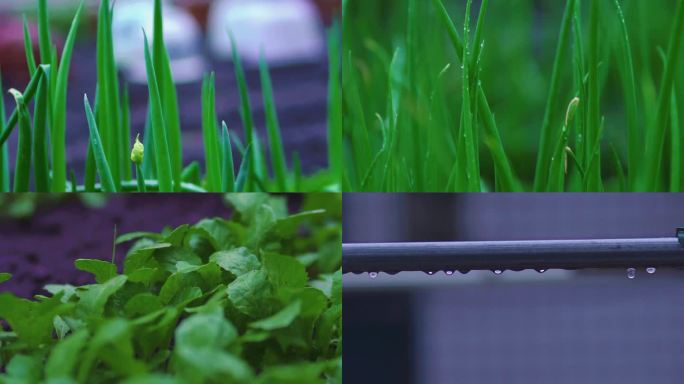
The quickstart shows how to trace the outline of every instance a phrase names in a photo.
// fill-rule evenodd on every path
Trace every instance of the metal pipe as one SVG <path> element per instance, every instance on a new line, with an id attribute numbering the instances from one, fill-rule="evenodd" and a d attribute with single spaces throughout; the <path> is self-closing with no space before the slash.
<path id="1" fill-rule="evenodd" d="M 684 239 L 680 236 L 683 232 L 678 231 L 678 237 L 664 238 L 579 240 L 503 241 L 408 243 L 385 243 L 343 244 L 343 273 L 419 271 L 432 272 L 443 271 L 498 270 L 515 270 L 534 269 L 538 270 L 559 269 L 654 267 L 684 267 Z"/>

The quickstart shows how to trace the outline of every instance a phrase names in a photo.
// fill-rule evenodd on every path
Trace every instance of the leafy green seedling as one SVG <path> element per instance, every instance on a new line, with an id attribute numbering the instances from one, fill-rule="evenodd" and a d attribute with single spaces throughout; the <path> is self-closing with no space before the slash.
<path id="1" fill-rule="evenodd" d="M 341 384 L 342 363 L 341 194 L 305 195 L 303 205 L 307 210 L 290 216 L 286 197 L 255 193 L 226 194 L 226 201 L 235 209 L 231 218 L 207 218 L 193 225 L 183 225 L 156 233 L 140 232 L 118 236 L 114 244 L 133 243 L 121 264 L 107 260 L 111 255 L 101 255 L 102 259 L 80 259 L 75 262 L 76 269 L 93 274 L 93 283 L 77 287 L 69 284 L 47 284 L 44 293 L 32 300 L 19 298 L 9 293 L 0 293 L 0 320 L 9 327 L 0 336 L 0 382 L 163 382 L 173 383 L 202 382 L 255 383 L 264 384 L 288 382 Z M 11 275 L 0 272 L 0 285 L 10 279 Z"/>

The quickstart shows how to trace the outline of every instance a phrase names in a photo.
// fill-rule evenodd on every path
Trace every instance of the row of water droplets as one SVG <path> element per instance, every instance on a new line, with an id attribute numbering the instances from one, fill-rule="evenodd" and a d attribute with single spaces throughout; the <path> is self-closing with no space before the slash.
<path id="1" fill-rule="evenodd" d="M 627 269 L 627 277 L 630 279 L 634 279 L 636 276 L 636 269 L 631 267 Z M 649 274 L 653 274 L 657 271 L 655 267 L 647 267 L 645 271 Z M 369 277 L 374 279 L 378 277 L 378 272 L 369 272 Z M 500 269 L 496 269 L 491 271 L 496 275 L 501 275 L 504 271 Z M 456 272 L 452 270 L 447 270 L 443 272 L 450 277 L 452 275 Z M 547 269 L 535 269 L 539 273 L 544 273 Z M 424 273 L 426 273 L 429 275 L 433 275 L 437 272 L 433 271 L 428 271 Z M 463 275 L 469 271 L 462 271 Z"/>
<path id="2" fill-rule="evenodd" d="M 630 279 L 634 279 L 636 276 L 636 269 L 634 268 L 628 268 L 627 271 L 627 277 Z M 654 267 L 649 267 L 645 269 L 648 274 L 653 274 L 656 272 L 656 268 Z"/>

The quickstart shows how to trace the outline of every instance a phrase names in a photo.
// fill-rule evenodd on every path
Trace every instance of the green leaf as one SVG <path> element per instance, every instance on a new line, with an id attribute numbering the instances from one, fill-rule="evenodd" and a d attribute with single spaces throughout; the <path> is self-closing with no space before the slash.
<path id="1" fill-rule="evenodd" d="M 145 292 L 136 295 L 126 302 L 124 310 L 128 317 L 147 315 L 155 312 L 163 308 L 163 305 L 159 297 L 151 293 Z"/>
<path id="2" fill-rule="evenodd" d="M 0 283 L 6 282 L 12 278 L 12 276 L 11 274 L 2 272 L 1 274 L 0 272 Z"/>
<path id="3" fill-rule="evenodd" d="M 113 263 L 100 260 L 92 259 L 77 259 L 75 263 L 76 268 L 83 271 L 88 272 L 94 275 L 96 279 L 96 282 L 101 284 L 104 283 L 117 275 L 117 266 Z"/>
<path id="4" fill-rule="evenodd" d="M 250 327 L 269 331 L 282 328 L 288 327 L 301 312 L 302 301 L 296 300 L 275 314 L 267 318 L 254 322 L 250 323 Z"/>
<path id="5" fill-rule="evenodd" d="M 176 369 L 181 377 L 187 382 L 194 382 L 199 379 L 200 381 L 236 383 L 248 383 L 253 381 L 253 373 L 251 367 L 246 362 L 232 354 L 219 350 L 215 350 L 200 348 L 189 348 L 176 348 L 175 355 L 179 366 Z M 209 380 L 202 380 L 204 378 Z"/>
<path id="6" fill-rule="evenodd" d="M 92 317 L 102 316 L 106 303 L 113 294 L 123 287 L 127 280 L 127 276 L 121 275 L 113 278 L 102 284 L 89 285 L 84 292 L 79 292 L 80 301 L 78 303 L 77 310 L 85 316 L 94 316 Z"/>
<path id="7" fill-rule="evenodd" d="M 276 213 L 271 206 L 264 204 L 257 208 L 253 219 L 249 227 L 249 232 L 247 240 L 247 244 L 249 247 L 256 248 L 260 246 L 270 232 L 275 228 L 277 221 Z"/>
<path id="8" fill-rule="evenodd" d="M 40 381 L 40 374 L 41 368 L 40 356 L 17 355 L 8 362 L 6 369 L 8 378 L 13 379 L 12 381 L 7 381 L 7 383 L 35 383 Z"/>
<path id="9" fill-rule="evenodd" d="M 19 339 L 25 342 L 30 346 L 37 346 L 50 340 L 52 335 L 53 321 L 53 317 L 67 311 L 71 306 L 62 303 L 59 295 L 53 297 L 41 302 L 33 302 L 28 300 L 16 298 L 10 294 L 5 293 L 0 295 L 0 318 L 5 319 L 13 331 L 18 335 Z"/>
<path id="10" fill-rule="evenodd" d="M 245 247 L 240 247 L 229 250 L 217 252 L 210 256 L 210 261 L 214 262 L 220 266 L 223 269 L 231 273 L 237 277 L 251 271 L 258 270 L 261 265 L 259 261 L 255 255 Z"/>
<path id="11" fill-rule="evenodd" d="M 266 253 L 262 255 L 263 268 L 268 274 L 268 278 L 274 286 L 279 288 L 283 287 L 296 288 L 304 287 L 308 281 L 308 277 L 304 266 L 296 259 L 292 257 L 280 255 L 272 253 Z"/>
<path id="12" fill-rule="evenodd" d="M 283 219 L 279 219 L 276 224 L 276 229 L 281 236 L 285 237 L 289 237 L 295 235 L 301 224 L 309 220 L 322 217 L 326 214 L 325 210 L 315 210 L 311 211 L 307 211 L 303 212 L 293 215 L 287 217 Z"/>
<path id="13" fill-rule="evenodd" d="M 73 374 L 79 362 L 81 352 L 85 347 L 89 336 L 88 331 L 84 329 L 77 332 L 64 339 L 55 346 L 50 354 L 45 366 L 45 375 L 48 380 L 61 379 L 67 379 L 74 376 Z"/>
<path id="14" fill-rule="evenodd" d="M 331 362 L 316 362 L 310 363 L 302 363 L 286 365 L 280 365 L 268 367 L 259 378 L 259 383 L 297 384 L 317 384 L 326 383 L 321 378 L 324 371 L 328 370 L 331 365 Z"/>
<path id="15" fill-rule="evenodd" d="M 178 348 L 184 348 L 188 347 L 202 349 L 223 349 L 229 346 L 237 339 L 238 333 L 236 329 L 224 316 L 222 310 L 218 307 L 214 307 L 209 311 L 191 316 L 182 322 L 176 330 L 176 337 L 175 341 Z"/>
<path id="16" fill-rule="evenodd" d="M 260 318 L 272 314 L 274 296 L 273 295 L 272 286 L 269 282 L 268 276 L 266 272 L 262 270 L 255 271 L 251 271 L 238 277 L 228 285 L 227 291 L 228 297 L 236 308 L 243 313 L 254 318 Z"/>

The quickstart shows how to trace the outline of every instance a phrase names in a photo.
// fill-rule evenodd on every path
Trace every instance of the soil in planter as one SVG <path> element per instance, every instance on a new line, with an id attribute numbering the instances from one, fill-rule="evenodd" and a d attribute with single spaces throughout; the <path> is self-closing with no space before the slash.
<path id="1" fill-rule="evenodd" d="M 119 234 L 137 231 L 160 232 L 166 226 L 174 227 L 182 224 L 193 223 L 207 217 L 228 217 L 232 211 L 223 201 L 222 194 L 158 194 L 152 195 L 136 194 L 132 195 L 111 195 L 103 208 L 86 207 L 77 197 L 66 197 L 60 201 L 40 206 L 30 218 L 18 219 L 0 218 L 0 271 L 12 273 L 14 278 L 0 286 L 0 292 L 8 291 L 22 297 L 29 297 L 42 292 L 44 284 L 71 284 L 80 285 L 93 282 L 92 275 L 75 269 L 74 260 L 81 258 L 91 258 L 111 260 L 115 225 Z M 120 265 L 130 244 L 121 244 L 116 248 L 116 260 Z"/>

